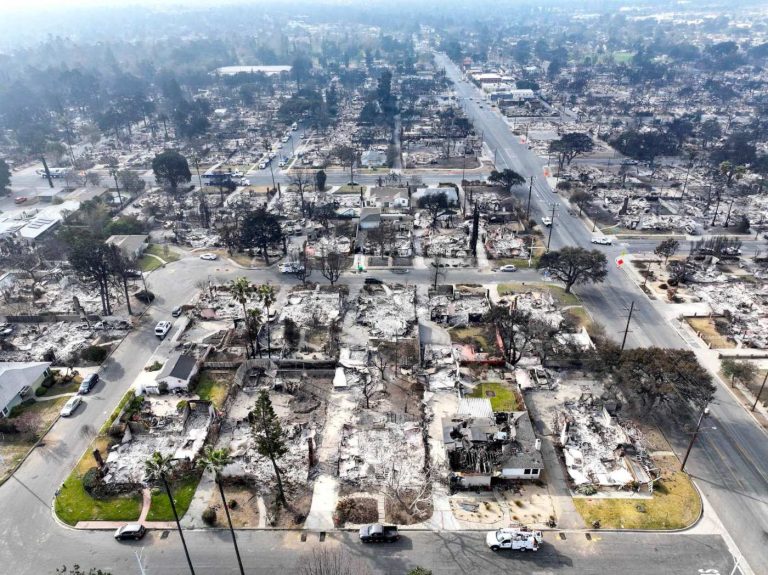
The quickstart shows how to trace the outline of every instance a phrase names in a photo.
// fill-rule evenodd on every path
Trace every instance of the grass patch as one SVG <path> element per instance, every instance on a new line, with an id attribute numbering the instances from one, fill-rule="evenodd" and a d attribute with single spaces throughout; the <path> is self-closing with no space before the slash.
<path id="1" fill-rule="evenodd" d="M 572 293 L 566 293 L 564 288 L 560 286 L 545 284 L 541 284 L 533 282 L 526 282 L 525 285 L 518 283 L 499 284 L 497 289 L 500 296 L 518 293 L 525 293 L 535 291 L 550 293 L 561 306 L 565 306 L 580 305 L 580 301 L 576 295 Z"/>
<path id="2" fill-rule="evenodd" d="M 699 337 L 713 349 L 726 349 L 735 347 L 735 343 L 719 333 L 716 328 L 713 319 L 709 317 L 693 318 L 688 317 L 686 320 L 691 327 L 699 334 Z"/>
<path id="3" fill-rule="evenodd" d="M 151 254 L 161 258 L 168 263 L 173 262 L 179 260 L 181 256 L 176 252 L 169 247 L 166 251 L 167 244 L 160 245 L 158 244 L 151 244 L 146 248 L 145 253 Z"/>
<path id="4" fill-rule="evenodd" d="M 101 499 L 92 498 L 85 490 L 82 484 L 82 477 L 88 470 L 96 465 L 92 452 L 98 448 L 102 454 L 106 455 L 110 439 L 104 436 L 98 436 L 90 446 L 66 480 L 55 501 L 55 512 L 60 519 L 70 525 L 76 525 L 78 521 L 133 521 L 138 519 L 141 511 L 142 499 L 140 493 L 116 497 Z"/>
<path id="5" fill-rule="evenodd" d="M 579 327 L 587 327 L 591 324 L 591 320 L 585 308 L 581 306 L 576 307 L 571 307 L 563 311 L 564 314 L 573 318 L 576 323 Z"/>
<path id="6" fill-rule="evenodd" d="M 505 412 L 517 410 L 517 398 L 513 390 L 509 385 L 499 382 L 482 382 L 473 389 L 472 393 L 467 395 L 467 397 L 489 399 L 494 412 Z"/>
<path id="7" fill-rule="evenodd" d="M 613 53 L 613 59 L 616 64 L 628 63 L 634 56 L 634 52 L 626 51 L 617 51 Z"/>
<path id="8" fill-rule="evenodd" d="M 135 397 L 135 393 L 133 390 L 129 390 L 122 398 L 116 407 L 100 429 L 99 434 L 100 436 L 106 433 L 114 422 L 117 417 L 124 406 Z"/>
<path id="9" fill-rule="evenodd" d="M 673 472 L 665 476 L 657 485 L 652 499 L 608 499 L 574 498 L 574 505 L 589 526 L 596 520 L 600 521 L 601 528 L 622 529 L 654 529 L 658 530 L 681 529 L 689 526 L 699 517 L 701 510 L 701 501 L 689 478 L 682 472 Z M 639 507 L 645 511 L 640 511 Z"/>
<path id="10" fill-rule="evenodd" d="M 227 395 L 229 386 L 228 382 L 216 379 L 209 372 L 203 372 L 195 390 L 200 399 L 212 402 L 217 409 L 222 408 Z"/>
<path id="11" fill-rule="evenodd" d="M 163 265 L 161 261 L 154 257 L 145 255 L 138 260 L 138 265 L 141 271 L 146 272 L 150 272 L 155 270 L 159 268 Z"/>
<path id="12" fill-rule="evenodd" d="M 360 192 L 361 185 L 350 186 L 349 183 L 341 186 L 335 193 L 342 194 L 352 194 L 354 193 L 359 194 Z"/>
<path id="13" fill-rule="evenodd" d="M 193 498 L 200 479 L 200 474 L 195 475 L 176 481 L 171 484 L 171 489 L 179 518 L 183 517 L 187 511 Z M 172 509 L 166 493 L 163 488 L 152 488 L 151 502 L 147 517 L 147 521 L 174 521 Z"/>
<path id="14" fill-rule="evenodd" d="M 456 328 L 450 330 L 451 338 L 453 342 L 472 345 L 477 348 L 481 348 L 485 352 L 491 352 L 496 349 L 495 340 L 495 332 L 491 324 L 477 326 Z"/>
<path id="15" fill-rule="evenodd" d="M 53 396 L 68 393 L 76 393 L 79 389 L 82 378 L 80 376 L 67 383 L 56 383 L 49 388 L 47 388 L 45 393 L 39 397 Z"/>

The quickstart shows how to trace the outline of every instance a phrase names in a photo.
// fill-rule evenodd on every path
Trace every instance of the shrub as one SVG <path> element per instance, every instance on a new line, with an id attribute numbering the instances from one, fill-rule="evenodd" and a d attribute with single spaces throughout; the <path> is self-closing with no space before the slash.
<path id="1" fill-rule="evenodd" d="M 40 397 L 46 394 L 48 389 L 43 386 L 41 386 L 35 389 L 35 395 L 36 397 Z"/>
<path id="2" fill-rule="evenodd" d="M 108 354 L 108 350 L 105 348 L 97 346 L 90 346 L 81 351 L 81 358 L 85 361 L 90 362 L 99 363 L 103 362 L 106 358 Z"/>
<path id="3" fill-rule="evenodd" d="M 217 520 L 217 516 L 216 512 L 214 508 L 209 506 L 203 511 L 202 515 L 202 519 L 205 524 L 211 526 L 215 525 Z"/>
<path id="4" fill-rule="evenodd" d="M 83 475 L 82 482 L 83 487 L 87 493 L 92 494 L 97 487 L 101 484 L 101 474 L 100 470 L 96 467 L 92 467 Z"/>
<path id="5" fill-rule="evenodd" d="M 56 357 L 54 349 L 49 349 L 44 352 L 43 357 L 43 361 L 50 362 L 56 362 Z"/>
<path id="6" fill-rule="evenodd" d="M 15 422 L 10 421 L 4 418 L 0 418 L 0 433 L 14 434 L 19 432 L 16 426 Z"/>
<path id="7" fill-rule="evenodd" d="M 151 372 L 160 370 L 163 366 L 163 363 L 162 363 L 158 361 L 154 361 L 153 363 L 146 367 L 145 366 L 145 371 Z"/>
<path id="8" fill-rule="evenodd" d="M 236 509 L 238 507 L 238 503 L 236 500 L 232 499 L 228 501 L 228 507 L 232 510 Z"/>

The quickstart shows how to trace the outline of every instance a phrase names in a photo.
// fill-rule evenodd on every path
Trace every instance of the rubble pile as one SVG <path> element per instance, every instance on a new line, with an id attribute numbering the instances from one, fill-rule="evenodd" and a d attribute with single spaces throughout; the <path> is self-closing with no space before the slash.
<path id="1" fill-rule="evenodd" d="M 137 483 L 143 479 L 145 462 L 157 451 L 164 456 L 193 462 L 202 449 L 215 416 L 214 408 L 207 402 L 190 401 L 181 409 L 177 409 L 178 399 L 159 398 L 146 399 L 140 413 L 129 422 L 121 442 L 110 450 L 106 462 L 105 483 Z"/>
<path id="2" fill-rule="evenodd" d="M 584 395 L 576 402 L 566 402 L 564 411 L 559 414 L 557 424 L 567 471 L 572 483 L 577 486 L 588 484 L 604 487 L 623 487 L 634 483 L 647 484 L 651 481 L 649 462 L 637 430 L 623 427 L 615 416 L 616 405 L 609 402 L 604 403 L 590 395 Z"/>
<path id="3" fill-rule="evenodd" d="M 337 293 L 321 293 L 319 287 L 315 290 L 294 291 L 288 297 L 287 303 L 283 308 L 279 318 L 281 322 L 287 318 L 299 325 L 329 326 L 341 316 L 342 312 L 341 296 Z"/>
<path id="4" fill-rule="evenodd" d="M 385 416 L 379 416 L 378 421 L 369 426 L 364 426 L 358 421 L 353 425 L 344 423 L 339 449 L 339 477 L 343 480 L 370 485 L 378 488 L 394 482 L 401 486 L 415 486 L 423 483 L 423 469 L 425 453 L 421 427 L 418 422 L 399 423 L 389 422 Z"/>
<path id="5" fill-rule="evenodd" d="M 365 289 L 361 291 L 357 303 L 357 310 L 356 323 L 363 326 L 367 327 L 372 337 L 378 337 L 388 339 L 405 336 L 411 326 L 416 320 L 414 301 L 415 293 L 413 289 L 402 285 L 383 286 L 374 293 Z"/>

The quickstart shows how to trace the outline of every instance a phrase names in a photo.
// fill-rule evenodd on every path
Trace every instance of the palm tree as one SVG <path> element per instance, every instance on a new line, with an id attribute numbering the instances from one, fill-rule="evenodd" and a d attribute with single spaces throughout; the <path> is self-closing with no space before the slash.
<path id="1" fill-rule="evenodd" d="M 214 478 L 219 490 L 227 519 L 241 575 L 244 575 L 244 570 L 239 551 L 225 495 L 221 478 L 221 470 L 232 461 L 227 449 L 215 449 L 211 446 L 207 446 L 204 451 L 203 455 L 198 460 L 197 465 L 214 473 Z"/>
<path id="2" fill-rule="evenodd" d="M 276 295 L 274 286 L 267 284 L 262 284 L 257 289 L 257 293 L 260 301 L 266 309 L 267 315 L 266 321 L 267 327 L 267 336 L 268 350 L 267 348 L 268 357 L 271 357 L 271 326 L 269 318 L 270 312 L 270 308 L 276 301 Z"/>
<path id="3" fill-rule="evenodd" d="M 168 497 L 187 560 L 191 574 L 195 575 L 195 573 L 181 527 L 171 490 L 166 477 L 173 471 L 173 465 L 171 456 L 165 457 L 160 452 L 154 452 L 150 459 L 145 462 L 145 478 L 148 483 L 162 483 Z"/>
<path id="4" fill-rule="evenodd" d="M 248 328 L 248 311 L 246 306 L 251 289 L 250 282 L 244 277 L 240 277 L 234 280 L 231 280 L 230 289 L 234 299 L 242 305 L 243 309 L 243 320 L 251 354 L 252 355 L 256 355 L 253 351 L 253 343 L 250 330 Z"/>

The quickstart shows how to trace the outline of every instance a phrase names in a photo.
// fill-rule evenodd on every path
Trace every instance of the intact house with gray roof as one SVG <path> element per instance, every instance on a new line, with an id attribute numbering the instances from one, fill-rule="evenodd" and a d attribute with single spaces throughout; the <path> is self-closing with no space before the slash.
<path id="1" fill-rule="evenodd" d="M 126 257 L 133 259 L 139 259 L 148 245 L 149 236 L 145 234 L 134 234 L 132 235 L 113 235 L 108 238 L 105 243 L 117 246 Z"/>
<path id="2" fill-rule="evenodd" d="M 13 408 L 23 402 L 26 397 L 34 396 L 34 392 L 50 374 L 50 362 L 2 362 L 0 366 L 0 416 L 4 417 L 8 416 Z"/>
<path id="3" fill-rule="evenodd" d="M 493 413 L 489 399 L 473 398 L 469 400 L 463 400 L 456 415 L 443 420 L 443 437 L 452 474 L 451 481 L 454 486 L 460 488 L 489 487 L 496 481 L 530 479 L 538 479 L 544 468 L 540 447 L 540 440 L 535 437 L 533 426 L 526 411 Z"/>
<path id="4" fill-rule="evenodd" d="M 160 388 L 162 384 L 167 385 L 167 390 L 172 391 L 176 389 L 188 390 L 192 380 L 199 371 L 198 360 L 194 356 L 181 353 L 174 353 L 166 362 L 161 370 L 156 377 L 154 384 L 145 385 L 145 391 L 149 393 L 160 393 Z"/>

